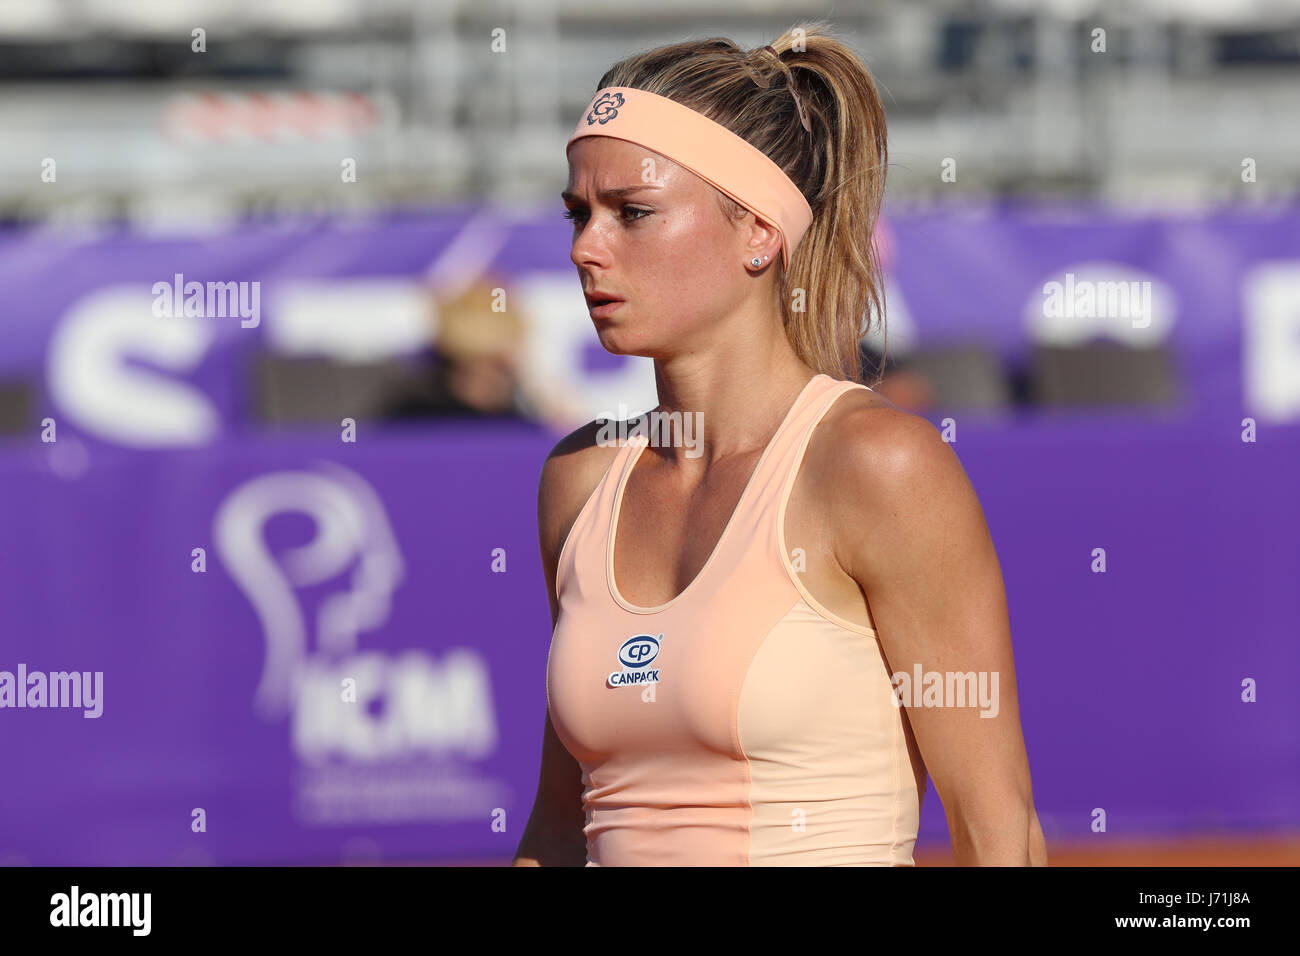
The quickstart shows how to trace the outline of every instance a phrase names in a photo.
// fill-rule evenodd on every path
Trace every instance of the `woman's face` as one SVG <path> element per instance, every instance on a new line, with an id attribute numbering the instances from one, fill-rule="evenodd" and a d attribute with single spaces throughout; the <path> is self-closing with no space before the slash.
<path id="1" fill-rule="evenodd" d="M 612 353 L 658 357 L 703 348 L 732 323 L 728 320 L 747 309 L 745 299 L 757 291 L 745 268 L 754 231 L 742 227 L 756 222 L 752 216 L 728 222 L 711 185 L 658 153 L 626 141 L 597 136 L 577 140 L 569 154 L 570 176 L 564 198 L 573 222 L 571 258 L 577 268 L 584 292 L 608 293 L 625 301 L 611 316 L 593 319 L 603 348 Z M 755 226 L 759 238 L 777 233 L 765 226 Z M 635 190 L 611 196 L 611 190 Z M 770 254 L 764 246 L 758 255 Z"/>

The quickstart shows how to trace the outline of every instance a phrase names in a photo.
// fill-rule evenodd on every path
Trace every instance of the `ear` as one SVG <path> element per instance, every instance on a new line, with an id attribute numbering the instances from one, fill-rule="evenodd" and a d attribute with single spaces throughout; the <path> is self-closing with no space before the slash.
<path id="1" fill-rule="evenodd" d="M 779 260 L 782 248 L 780 232 L 776 225 L 761 218 L 751 212 L 745 218 L 746 236 L 746 261 L 755 256 L 761 260 L 765 256 L 769 257 L 766 261 L 770 263 Z"/>

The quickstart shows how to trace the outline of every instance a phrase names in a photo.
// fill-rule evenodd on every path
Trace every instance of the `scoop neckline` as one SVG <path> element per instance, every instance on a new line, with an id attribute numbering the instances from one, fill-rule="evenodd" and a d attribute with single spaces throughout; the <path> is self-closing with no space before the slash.
<path id="1" fill-rule="evenodd" d="M 706 575 L 725 542 L 737 518 L 746 503 L 755 482 L 778 439 L 786 429 L 814 382 L 823 377 L 826 373 L 818 373 L 808 380 L 800 391 L 765 447 L 742 491 L 722 532 L 705 562 L 684 589 L 668 601 L 653 607 L 644 607 L 633 604 L 623 596 L 616 582 L 614 572 L 614 555 L 626 484 L 641 453 L 650 441 L 642 434 L 637 434 L 630 460 L 620 475 L 615 489 L 612 513 L 607 543 L 606 578 L 611 597 L 625 610 L 638 614 L 653 614 L 668 610 L 686 598 Z"/>

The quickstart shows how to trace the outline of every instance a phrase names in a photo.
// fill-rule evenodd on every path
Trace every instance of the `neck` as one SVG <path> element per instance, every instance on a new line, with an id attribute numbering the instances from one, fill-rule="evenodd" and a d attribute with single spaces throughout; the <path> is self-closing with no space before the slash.
<path id="1" fill-rule="evenodd" d="M 661 414 L 680 413 L 681 432 L 675 417 L 671 436 L 665 428 L 662 437 L 674 439 L 667 447 L 656 447 L 656 454 L 683 462 L 688 460 L 707 466 L 727 457 L 763 450 L 809 380 L 817 374 L 789 350 L 762 359 L 751 352 L 719 361 L 716 357 L 694 355 L 654 362 L 659 404 L 655 410 Z M 682 439 L 689 418 L 689 446 Z M 651 441 L 659 441 L 660 435 L 656 432 Z"/>

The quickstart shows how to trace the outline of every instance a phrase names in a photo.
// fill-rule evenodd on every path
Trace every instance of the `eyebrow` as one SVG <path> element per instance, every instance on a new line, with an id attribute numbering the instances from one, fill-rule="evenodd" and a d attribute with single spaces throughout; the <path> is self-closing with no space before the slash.
<path id="1" fill-rule="evenodd" d="M 617 199 L 646 190 L 661 190 L 663 186 L 647 183 L 632 186 L 612 188 L 600 191 L 597 197 L 603 200 Z M 565 202 L 578 203 L 583 202 L 582 198 L 574 193 L 566 190 L 561 193 L 561 197 Z"/>

